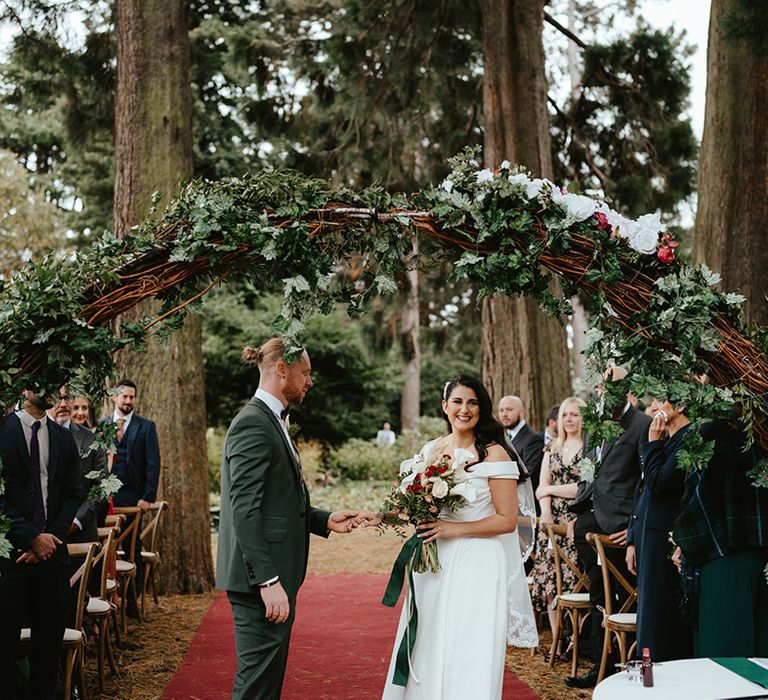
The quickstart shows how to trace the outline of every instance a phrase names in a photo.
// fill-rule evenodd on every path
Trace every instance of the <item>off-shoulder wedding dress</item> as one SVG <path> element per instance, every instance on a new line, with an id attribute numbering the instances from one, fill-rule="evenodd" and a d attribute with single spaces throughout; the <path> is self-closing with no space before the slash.
<path id="1" fill-rule="evenodd" d="M 506 644 L 530 648 L 538 645 L 537 630 L 524 570 L 518 531 L 491 537 L 444 538 L 437 541 L 442 570 L 437 573 L 414 573 L 414 589 L 418 611 L 418 629 L 410 663 L 411 673 L 406 687 L 394 685 L 392 681 L 396 656 L 407 621 L 409 605 L 404 604 L 382 700 L 489 700 L 501 698 Z M 519 471 L 514 461 L 476 463 L 467 470 L 460 469 L 460 480 L 466 481 L 474 500 L 454 512 L 442 511 L 440 519 L 465 522 L 480 520 L 495 514 L 489 484 L 490 479 L 518 479 Z M 531 494 L 519 499 L 526 526 L 530 526 L 533 504 Z M 421 455 L 429 463 L 435 441 L 424 446 Z"/>

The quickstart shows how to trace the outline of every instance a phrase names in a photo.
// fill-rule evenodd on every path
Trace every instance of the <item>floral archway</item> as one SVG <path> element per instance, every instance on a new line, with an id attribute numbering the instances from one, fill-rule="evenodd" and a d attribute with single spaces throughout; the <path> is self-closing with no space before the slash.
<path id="1" fill-rule="evenodd" d="M 702 265 L 691 267 L 675 259 L 676 243 L 663 227 L 657 213 L 629 221 L 602 202 L 569 192 L 505 162 L 495 171 L 479 169 L 471 151 L 452 160 L 453 171 L 444 182 L 407 198 L 375 187 L 356 192 L 288 171 L 263 171 L 238 179 L 216 182 L 197 181 L 187 184 L 159 218 L 152 218 L 120 240 L 107 234 L 73 260 L 43 259 L 16 277 L 0 294 L 0 402 L 9 406 L 24 387 L 57 387 L 77 377 L 87 390 L 99 394 L 112 367 L 111 353 L 127 344 L 140 345 L 149 333 L 172 333 L 212 286 L 235 275 L 284 281 L 284 304 L 273 328 L 299 347 L 305 320 L 342 302 L 352 312 L 361 312 L 373 295 L 395 291 L 394 275 L 403 268 L 413 234 L 439 239 L 457 277 L 466 277 L 480 294 L 529 294 L 548 313 L 562 319 L 570 310 L 567 299 L 580 291 L 587 300 L 591 321 L 584 350 L 589 363 L 597 369 L 619 362 L 633 365 L 630 377 L 588 407 L 584 426 L 599 440 L 614 437 L 619 426 L 608 417 L 627 391 L 684 401 L 693 420 L 728 415 L 736 408 L 747 430 L 764 450 L 768 450 L 768 331 L 746 329 L 741 312 L 743 296 L 717 291 L 718 275 Z M 111 321 L 148 296 L 162 300 L 160 316 L 137 323 L 123 323 L 118 337 Z M 690 431 L 689 452 L 704 462 L 708 446 L 696 442 L 698 431 Z M 360 276 L 339 274 L 354 256 Z M 768 486 L 768 470 L 761 464 L 754 478 Z M 551 276 L 559 277 L 560 296 L 552 293 Z M 706 374 L 709 384 L 690 379 Z"/>

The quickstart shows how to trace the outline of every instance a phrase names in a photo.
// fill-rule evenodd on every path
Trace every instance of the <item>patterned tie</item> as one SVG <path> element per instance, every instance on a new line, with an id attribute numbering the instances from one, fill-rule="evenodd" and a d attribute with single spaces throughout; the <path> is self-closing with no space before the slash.
<path id="1" fill-rule="evenodd" d="M 125 418 L 116 418 L 117 428 L 117 439 L 118 443 L 122 442 L 124 434 L 124 430 L 123 430 L 125 422 Z"/>
<path id="2" fill-rule="evenodd" d="M 38 436 L 38 432 L 41 426 L 41 422 L 37 420 L 32 423 L 32 433 L 30 443 L 30 467 L 33 478 L 33 485 L 35 490 L 34 497 L 33 523 L 39 530 L 44 531 L 46 524 L 46 520 L 42 489 L 42 478 L 40 464 L 40 453 Z"/>

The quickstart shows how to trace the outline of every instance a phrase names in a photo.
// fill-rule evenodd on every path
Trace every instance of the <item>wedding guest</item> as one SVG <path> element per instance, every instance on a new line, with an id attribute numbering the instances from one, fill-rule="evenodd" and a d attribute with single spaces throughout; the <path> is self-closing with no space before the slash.
<path id="1" fill-rule="evenodd" d="M 543 433 L 544 443 L 545 446 L 557 438 L 558 433 L 557 422 L 559 413 L 560 405 L 555 405 L 549 411 L 545 419 L 545 429 Z"/>
<path id="2" fill-rule="evenodd" d="M 72 422 L 90 429 L 96 424 L 92 404 L 89 398 L 83 395 L 77 396 L 76 394 L 71 400 L 71 418 Z"/>
<path id="3" fill-rule="evenodd" d="M 536 493 L 541 509 L 540 523 L 545 524 L 566 524 L 574 519 L 568 508 L 577 494 L 579 477 L 577 463 L 581 459 L 584 445 L 581 410 L 587 404 L 581 399 L 574 396 L 566 399 L 559 406 L 557 420 L 557 437 L 545 449 L 541 470 L 541 481 Z M 556 586 L 553 554 L 550 548 L 546 531 L 540 527 L 538 534 L 537 557 L 532 570 L 533 581 L 532 600 L 536 611 L 547 611 L 551 628 L 554 634 L 556 616 L 555 609 Z M 561 547 L 573 561 L 578 560 L 572 533 L 566 540 L 560 543 Z M 576 584 L 575 576 L 569 568 L 563 567 L 563 590 L 571 590 Z"/>
<path id="4" fill-rule="evenodd" d="M 654 662 L 690 657 L 689 635 L 682 622 L 680 610 L 680 576 L 670 557 L 673 548 L 669 538 L 675 518 L 680 515 L 680 502 L 684 489 L 685 475 L 678 467 L 678 454 L 685 447 L 684 438 L 691 425 L 682 406 L 654 398 L 650 405 L 653 415 L 648 434 L 648 442 L 640 444 L 640 455 L 643 472 L 635 490 L 634 505 L 627 532 L 626 564 L 630 572 L 637 575 L 638 604 L 637 609 L 637 655 L 641 658 L 643 648 L 649 648 Z"/>
<path id="5" fill-rule="evenodd" d="M 83 498 L 68 533 L 68 543 L 98 541 L 98 527 L 106 514 L 107 502 L 102 500 L 88 498 L 89 492 L 95 483 L 85 476 L 93 472 L 104 472 L 106 468 L 106 455 L 104 451 L 91 448 L 96 438 L 92 432 L 72 419 L 72 408 L 73 400 L 67 395 L 67 387 L 60 387 L 58 400 L 48 411 L 48 417 L 62 427 L 70 431 L 75 440 L 80 458 L 80 475 Z"/>
<path id="6" fill-rule="evenodd" d="M 113 497 L 114 506 L 138 507 L 143 511 L 147 510 L 157 497 L 161 463 L 158 437 L 155 423 L 134 412 L 137 398 L 137 388 L 134 382 L 128 379 L 120 379 L 111 398 L 115 406 L 113 414 L 105 418 L 103 422 L 117 424 L 117 439 L 115 453 L 110 471 L 119 478 L 123 485 Z M 142 590 L 144 569 L 141 553 L 141 539 L 138 535 L 135 540 L 134 559 L 136 565 L 135 590 Z M 129 598 L 127 610 L 130 615 L 138 616 L 134 601 Z"/>
<path id="7" fill-rule="evenodd" d="M 768 565 L 768 489 L 754 485 L 750 472 L 764 456 L 755 444 L 750 445 L 735 419 L 731 421 L 712 421 L 702 426 L 701 433 L 705 440 L 714 440 L 714 454 L 707 465 L 696 465 L 687 473 L 681 513 L 674 525 L 673 536 L 682 551 L 684 576 L 694 628 L 694 657 L 768 657 L 768 584 L 765 572 Z"/>
<path id="8" fill-rule="evenodd" d="M 588 532 L 607 534 L 614 543 L 625 547 L 628 521 L 633 507 L 635 487 L 641 471 L 638 451 L 640 444 L 646 441 L 650 418 L 632 406 L 628 393 L 626 403 L 614 411 L 613 418 L 621 424 L 622 432 L 616 439 L 604 444 L 592 445 L 586 455 L 597 467 L 592 481 L 580 480 L 577 495 L 570 509 L 577 514 L 575 526 L 575 541 L 579 559 L 589 578 L 591 611 L 590 622 L 590 653 L 594 666 L 583 675 L 566 677 L 565 682 L 569 687 L 584 688 L 594 687 L 597 681 L 603 640 L 602 614 L 598 608 L 604 606 L 604 593 L 601 568 L 595 552 L 585 539 Z M 630 582 L 635 580 L 626 567 L 625 552 L 620 549 L 608 548 L 605 554 Z M 603 381 L 622 381 L 627 375 L 627 371 L 620 367 L 611 367 L 604 372 Z"/>
<path id="9" fill-rule="evenodd" d="M 243 352 L 244 362 L 258 365 L 260 376 L 257 392 L 232 422 L 225 439 L 221 467 L 221 510 L 217 556 L 216 587 L 227 592 L 234 618 L 237 665 L 232 698 L 247 700 L 278 700 L 281 694 L 297 594 L 306 573 L 310 532 L 327 538 L 331 532 L 346 533 L 362 524 L 377 524 L 379 519 L 370 512 L 346 510 L 331 512 L 313 508 L 301 472 L 299 455 L 282 418 L 290 404 L 300 405 L 312 385 L 310 357 L 305 350 L 294 363 L 285 358 L 286 345 L 284 338 L 273 338 L 259 348 L 246 347 Z"/>
<path id="10" fill-rule="evenodd" d="M 412 653 L 398 664 L 398 651 L 409 619 L 408 606 L 404 604 L 382 700 L 396 700 L 407 697 L 451 699 L 498 700 L 501 696 L 507 642 L 519 647 L 536 647 L 538 639 L 522 561 L 518 531 L 523 519 L 518 516 L 521 505 L 529 522 L 533 516 L 533 494 L 524 469 L 518 466 L 516 453 L 507 440 L 503 426 L 493 417 L 491 398 L 482 383 L 473 377 L 457 377 L 446 384 L 441 407 L 450 433 L 426 444 L 420 454 L 427 465 L 447 454 L 456 463 L 458 478 L 477 498 L 455 511 L 442 510 L 437 520 L 417 526 L 424 543 L 436 542 L 441 569 L 436 573 L 413 573 L 414 596 L 418 606 L 418 626 Z"/>
<path id="11" fill-rule="evenodd" d="M 539 485 L 540 471 L 543 455 L 544 440 L 543 436 L 528 425 L 525 419 L 525 407 L 523 402 L 518 396 L 505 396 L 499 401 L 498 408 L 499 419 L 506 432 L 509 440 L 524 464 L 526 469 L 530 476 L 534 492 Z"/>
<path id="12" fill-rule="evenodd" d="M 395 444 L 396 438 L 394 431 L 392 431 L 390 423 L 386 422 L 383 425 L 382 429 L 377 432 L 376 441 L 377 445 L 387 447 Z"/>
<path id="13" fill-rule="evenodd" d="M 0 514 L 10 521 L 10 530 L 6 535 L 14 550 L 9 558 L 0 557 L 0 693 L 13 695 L 20 631 L 24 625 L 31 628 L 29 697 L 42 700 L 54 700 L 60 649 L 70 602 L 69 561 L 66 545 L 67 534 L 81 501 L 80 465 L 77 447 L 71 433 L 45 416 L 51 404 L 49 400 L 27 391 L 19 410 L 7 416 L 0 429 L 0 455 L 3 467 L 4 491 L 0 489 Z"/>

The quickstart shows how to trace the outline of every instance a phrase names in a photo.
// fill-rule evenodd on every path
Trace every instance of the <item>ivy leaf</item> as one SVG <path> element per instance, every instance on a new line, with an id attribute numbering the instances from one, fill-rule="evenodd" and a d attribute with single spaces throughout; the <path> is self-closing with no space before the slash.
<path id="1" fill-rule="evenodd" d="M 377 290 L 380 294 L 389 294 L 397 292 L 397 286 L 394 280 L 387 276 L 382 274 L 378 274 L 375 279 L 375 283 Z"/>
<path id="2" fill-rule="evenodd" d="M 701 264 L 699 268 L 701 274 L 703 278 L 704 282 L 710 286 L 715 286 L 720 283 L 721 279 L 721 275 L 709 269 L 705 264 Z"/>
<path id="3" fill-rule="evenodd" d="M 310 284 L 303 275 L 296 275 L 295 277 L 284 279 L 283 281 L 285 285 L 284 293 L 286 298 L 293 294 L 293 293 L 309 291 L 310 289 Z"/>

